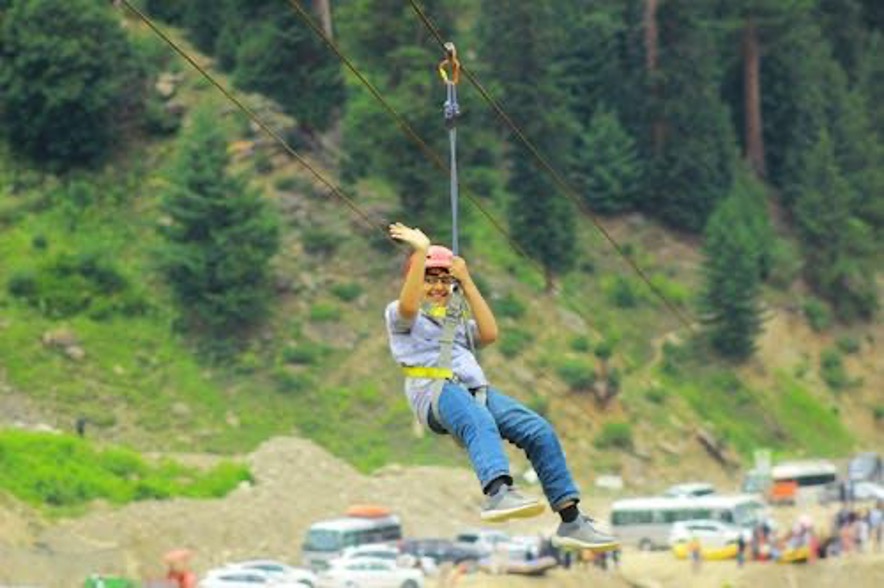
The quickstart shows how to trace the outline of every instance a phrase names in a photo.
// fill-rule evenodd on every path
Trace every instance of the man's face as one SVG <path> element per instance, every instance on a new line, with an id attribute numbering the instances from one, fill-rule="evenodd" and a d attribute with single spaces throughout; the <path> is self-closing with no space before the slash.
<path id="1" fill-rule="evenodd" d="M 442 306 L 446 305 L 451 293 L 451 286 L 455 279 L 450 275 L 448 271 L 442 268 L 430 268 L 425 271 L 424 282 L 424 296 L 427 301 L 436 306 Z"/>

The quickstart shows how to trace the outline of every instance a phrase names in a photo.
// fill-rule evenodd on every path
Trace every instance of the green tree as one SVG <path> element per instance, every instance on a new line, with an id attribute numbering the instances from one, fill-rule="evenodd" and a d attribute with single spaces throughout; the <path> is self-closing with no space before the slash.
<path id="1" fill-rule="evenodd" d="M 205 335 L 205 340 L 230 344 L 245 329 L 264 317 L 270 299 L 269 280 L 269 261 L 278 249 L 278 224 L 259 193 L 248 188 L 243 179 L 228 174 L 225 136 L 218 126 L 215 114 L 206 108 L 196 112 L 186 133 L 182 135 L 169 181 L 170 187 L 164 197 L 163 208 L 170 221 L 160 229 L 165 242 L 162 252 L 162 267 L 181 309 L 184 322 L 193 333 Z"/>
<path id="2" fill-rule="evenodd" d="M 701 304 L 708 336 L 714 349 L 724 357 L 742 361 L 751 356 L 755 349 L 755 340 L 762 327 L 760 304 L 760 275 L 757 255 L 758 245 L 754 240 L 752 210 L 741 201 L 743 195 L 738 186 L 728 197 L 720 203 L 709 220 L 705 234 L 703 270 L 704 282 Z"/>
<path id="3" fill-rule="evenodd" d="M 579 139 L 574 168 L 575 183 L 585 202 L 592 210 L 603 213 L 616 213 L 632 208 L 638 196 L 642 180 L 642 170 L 634 140 L 622 127 L 615 113 L 602 107 L 594 113 L 587 128 Z"/>
<path id="4" fill-rule="evenodd" d="M 855 195 L 849 181 L 845 179 L 837 163 L 832 140 L 824 130 L 815 145 L 805 153 L 802 167 L 807 174 L 796 191 L 795 214 L 797 227 L 801 238 L 805 261 L 805 274 L 808 281 L 819 294 L 831 302 L 839 318 L 847 321 L 870 317 L 878 307 L 874 260 L 875 247 L 870 227 L 854 214 Z"/>
<path id="5" fill-rule="evenodd" d="M 500 96 L 503 107 L 540 154 L 558 170 L 567 170 L 572 164 L 570 153 L 576 137 L 576 127 L 559 79 L 561 75 L 554 63 L 556 40 L 562 33 L 553 4 L 549 1 L 526 3 L 515 0 L 483 4 L 480 13 L 480 43 L 486 66 L 492 71 L 501 89 Z M 571 270 L 574 260 L 576 223 L 574 206 L 557 188 L 549 173 L 542 169 L 518 138 L 512 137 L 510 141 L 508 190 L 512 197 L 507 208 L 511 233 L 517 242 L 545 268 L 547 289 L 552 289 L 554 277 Z"/>
<path id="6" fill-rule="evenodd" d="M 659 95 L 654 100 L 654 110 L 660 114 L 661 138 L 656 150 L 649 183 L 649 197 L 644 204 L 647 209 L 674 227 L 700 232 L 719 200 L 727 194 L 731 184 L 737 157 L 736 140 L 727 109 L 719 95 L 722 74 L 717 51 L 717 39 L 706 24 L 709 13 L 709 3 L 684 0 L 674 0 L 661 6 L 659 16 L 661 34 L 660 47 Z"/>
<path id="7" fill-rule="evenodd" d="M 3 16 L 0 33 L 0 123 L 13 149 L 31 158 L 64 168 L 98 162 L 119 138 L 121 120 L 115 118 L 116 113 L 137 108 L 142 96 L 142 86 L 137 83 L 138 63 L 124 31 L 108 6 L 85 0 L 58 2 L 51 0 L 17 0 Z"/>
<path id="8" fill-rule="evenodd" d="M 338 59 L 323 43 L 321 39 L 303 23 L 286 3 L 281 3 L 281 9 L 269 13 L 246 30 L 236 55 L 234 79 L 238 86 L 264 94 L 276 100 L 284 109 L 295 117 L 301 127 L 309 133 L 326 130 L 332 122 L 334 114 L 344 101 L 344 88 Z"/>

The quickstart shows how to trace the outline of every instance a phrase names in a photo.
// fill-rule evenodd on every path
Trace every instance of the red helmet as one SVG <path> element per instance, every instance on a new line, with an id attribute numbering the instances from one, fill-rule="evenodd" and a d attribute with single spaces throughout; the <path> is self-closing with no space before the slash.
<path id="1" fill-rule="evenodd" d="M 454 255 L 451 250 L 443 246 L 435 245 L 431 245 L 427 251 L 425 268 L 442 268 L 447 270 L 451 268 Z"/>
<path id="2" fill-rule="evenodd" d="M 425 269 L 436 268 L 441 268 L 447 270 L 451 268 L 454 255 L 451 250 L 443 246 L 436 245 L 432 245 L 428 248 L 426 256 Z M 403 270 L 403 274 L 407 274 L 415 254 L 411 254 L 406 260 Z"/>

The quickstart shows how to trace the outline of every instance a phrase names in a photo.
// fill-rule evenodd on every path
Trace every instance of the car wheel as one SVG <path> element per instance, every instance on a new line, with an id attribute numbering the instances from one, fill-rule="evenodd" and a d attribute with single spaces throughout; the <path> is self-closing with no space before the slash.
<path id="1" fill-rule="evenodd" d="M 415 581 L 411 580 L 407 580 L 402 586 L 401 588 L 418 588 L 418 584 Z"/>
<path id="2" fill-rule="evenodd" d="M 642 538 L 639 542 L 638 546 L 639 550 L 645 552 L 653 550 L 653 542 L 647 538 Z"/>

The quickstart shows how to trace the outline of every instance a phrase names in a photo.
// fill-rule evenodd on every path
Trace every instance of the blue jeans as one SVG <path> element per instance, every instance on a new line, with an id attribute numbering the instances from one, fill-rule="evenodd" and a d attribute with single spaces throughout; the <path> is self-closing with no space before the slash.
<path id="1" fill-rule="evenodd" d="M 509 462 L 502 445 L 501 438 L 505 439 L 525 451 L 541 483 L 546 497 L 553 510 L 561 508 L 566 502 L 579 500 L 579 492 L 568 469 L 560 443 L 551 425 L 542 417 L 515 400 L 492 388 L 487 389 L 487 404 L 483 406 L 476 402 L 468 390 L 451 382 L 446 382 L 438 401 L 438 419 L 443 428 L 464 445 L 483 489 L 495 478 L 510 475 Z"/>

